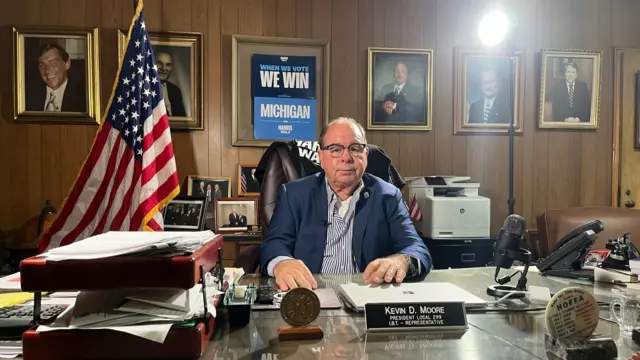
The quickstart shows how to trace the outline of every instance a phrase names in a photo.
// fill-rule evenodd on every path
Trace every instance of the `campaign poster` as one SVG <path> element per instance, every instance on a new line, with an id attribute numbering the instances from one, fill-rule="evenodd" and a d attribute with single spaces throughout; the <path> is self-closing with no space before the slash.
<path id="1" fill-rule="evenodd" d="M 253 121 L 255 139 L 272 140 L 303 140 L 312 141 L 316 139 L 317 102 L 316 95 L 316 58 L 312 56 L 287 56 L 256 54 L 252 56 Z"/>

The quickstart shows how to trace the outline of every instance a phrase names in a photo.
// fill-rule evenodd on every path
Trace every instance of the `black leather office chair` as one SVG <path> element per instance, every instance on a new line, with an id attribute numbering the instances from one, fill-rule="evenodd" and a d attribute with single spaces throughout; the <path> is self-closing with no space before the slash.
<path id="1" fill-rule="evenodd" d="M 283 184 L 320 172 L 321 168 L 307 157 L 316 151 L 303 147 L 302 151 L 300 151 L 295 141 L 289 142 L 274 142 L 266 151 L 260 161 L 255 175 L 261 185 L 260 192 L 260 213 L 263 227 L 267 227 L 274 210 L 279 188 Z M 368 144 L 369 151 L 367 173 L 380 177 L 402 190 L 406 184 L 382 148 L 375 145 Z M 307 155 L 301 155 L 301 152 Z M 315 148 L 315 145 L 310 148 Z"/>
<path id="2" fill-rule="evenodd" d="M 291 156 L 291 150 L 286 142 L 275 142 L 270 148 L 271 151 L 265 152 L 256 172 L 256 177 L 260 184 L 260 208 L 259 210 L 262 222 L 263 228 L 268 227 L 269 222 L 274 211 L 279 189 L 281 185 L 311 174 L 301 174 L 301 169 L 296 167 Z"/>
<path id="3" fill-rule="evenodd" d="M 256 175 L 257 180 L 260 184 L 260 191 L 259 212 L 264 233 L 272 216 L 275 206 L 280 185 L 293 181 L 301 177 L 298 171 L 293 164 L 290 154 L 290 149 L 286 143 L 282 142 L 277 142 L 271 145 L 269 149 L 260 161 Z M 234 262 L 234 267 L 242 267 L 246 273 L 255 273 L 259 270 L 260 258 L 260 245 L 253 245 L 248 247 L 238 256 Z"/>

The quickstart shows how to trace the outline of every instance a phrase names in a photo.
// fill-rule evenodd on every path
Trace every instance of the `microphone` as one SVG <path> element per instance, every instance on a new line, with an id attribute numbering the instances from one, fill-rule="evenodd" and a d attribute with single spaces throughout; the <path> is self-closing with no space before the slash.
<path id="1" fill-rule="evenodd" d="M 509 269 L 513 265 L 514 259 L 507 256 L 507 250 L 517 251 L 521 246 L 523 236 L 526 225 L 525 219 L 518 215 L 514 214 L 507 217 L 504 222 L 494 248 L 493 263 L 496 267 L 495 277 L 497 278 L 500 268 Z"/>
<path id="2" fill-rule="evenodd" d="M 508 216 L 505 220 L 502 226 L 494 247 L 493 259 L 493 263 L 496 267 L 494 281 L 500 285 L 492 285 L 487 288 L 487 294 L 494 296 L 504 296 L 515 291 L 526 291 L 526 277 L 531 261 L 531 251 L 521 248 L 526 227 L 526 221 L 522 216 L 514 214 Z M 523 271 L 517 271 L 511 275 L 498 278 L 499 273 L 501 268 L 509 270 L 512 266 L 515 260 L 523 262 L 525 266 Z M 508 283 L 517 273 L 521 274 L 520 278 L 516 287 L 503 284 Z M 513 297 L 524 297 L 524 293 L 515 293 Z"/>
<path id="3" fill-rule="evenodd" d="M 330 226 L 331 224 L 331 222 L 329 222 L 326 220 L 322 220 L 321 222 L 324 227 L 326 228 Z"/>

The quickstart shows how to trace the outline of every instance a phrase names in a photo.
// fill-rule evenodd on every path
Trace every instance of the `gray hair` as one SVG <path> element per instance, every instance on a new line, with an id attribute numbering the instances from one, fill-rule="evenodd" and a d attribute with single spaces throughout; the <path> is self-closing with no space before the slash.
<path id="1" fill-rule="evenodd" d="M 325 126 L 323 128 L 319 137 L 319 144 L 320 148 L 324 148 L 324 138 L 330 126 L 337 123 L 346 124 L 350 125 L 354 130 L 358 130 L 361 133 L 363 142 L 367 143 L 365 130 L 362 125 L 352 118 L 346 117 L 339 117 L 332 120 Z"/>

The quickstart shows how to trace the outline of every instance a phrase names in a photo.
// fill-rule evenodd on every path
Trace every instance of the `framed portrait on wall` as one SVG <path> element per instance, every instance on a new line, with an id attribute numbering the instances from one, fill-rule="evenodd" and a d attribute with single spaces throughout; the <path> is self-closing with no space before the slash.
<path id="1" fill-rule="evenodd" d="M 432 130 L 432 94 L 433 72 L 433 50 L 381 48 L 370 47 L 368 51 L 368 116 L 367 129 L 372 130 Z"/>
<path id="2" fill-rule="evenodd" d="M 223 70 L 223 87 L 231 86 L 231 100 L 232 146 L 267 147 L 275 141 L 300 140 L 316 139 L 329 116 L 329 45 L 328 40 L 238 35 L 232 35 L 232 46 L 230 79 Z M 294 138 L 301 135 L 306 138 Z"/>
<path id="3" fill-rule="evenodd" d="M 237 188 L 238 196 L 260 196 L 260 184 L 257 179 L 255 175 L 258 164 L 238 164 L 238 183 Z"/>
<path id="4" fill-rule="evenodd" d="M 602 55 L 601 51 L 581 50 L 554 50 L 544 49 L 541 54 L 541 64 L 539 127 L 543 129 L 598 129 L 599 121 L 601 82 Z"/>
<path id="5" fill-rule="evenodd" d="M 99 123 L 100 113 L 98 35 L 98 29 L 27 27 L 13 28 L 14 53 L 13 60 L 14 82 L 14 119 L 18 121 L 33 122 L 50 122 L 71 124 L 76 123 Z"/>
<path id="6" fill-rule="evenodd" d="M 162 93 L 166 108 L 170 126 L 172 130 L 204 130 L 203 109 L 202 33 L 176 32 L 149 32 L 158 70 L 158 80 L 161 85 Z M 118 53 L 120 58 L 124 55 L 127 31 L 119 30 Z"/>
<path id="7" fill-rule="evenodd" d="M 524 67 L 522 63 L 522 54 L 518 52 L 506 54 L 483 50 L 468 50 L 456 48 L 454 56 L 454 133 L 508 133 L 510 120 L 513 119 L 515 134 L 522 133 L 520 97 L 523 92 L 522 72 Z"/>

